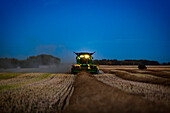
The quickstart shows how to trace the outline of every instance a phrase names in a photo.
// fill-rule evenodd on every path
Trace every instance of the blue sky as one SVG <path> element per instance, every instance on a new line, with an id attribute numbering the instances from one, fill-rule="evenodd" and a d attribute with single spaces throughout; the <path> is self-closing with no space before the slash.
<path id="1" fill-rule="evenodd" d="M 99 59 L 116 59 L 120 60 L 129 59 L 138 59 L 157 60 L 160 62 L 170 62 L 170 16 L 170 0 L 14 0 L 1 0 L 0 3 L 0 52 L 0 57 L 13 57 L 23 59 L 31 55 L 46 54 L 57 56 L 64 60 L 69 60 L 74 58 L 73 51 L 79 52 L 84 51 L 92 52 L 95 51 L 94 58 Z"/>

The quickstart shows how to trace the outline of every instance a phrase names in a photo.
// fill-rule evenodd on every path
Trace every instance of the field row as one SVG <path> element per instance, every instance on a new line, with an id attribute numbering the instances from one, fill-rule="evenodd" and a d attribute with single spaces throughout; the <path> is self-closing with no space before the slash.
<path id="1" fill-rule="evenodd" d="M 169 73 L 163 71 L 147 70 L 128 69 L 106 69 L 106 68 L 102 70 L 106 73 L 104 74 L 94 75 L 98 80 L 111 86 L 117 87 L 118 88 L 124 91 L 134 95 L 138 95 L 148 100 L 153 101 L 156 103 L 163 104 L 170 106 L 170 86 L 169 88 L 170 82 L 170 77 Z M 165 76 L 162 76 L 163 75 Z"/>
<path id="2" fill-rule="evenodd" d="M 40 73 L 36 73 L 18 74 L 12 74 L 8 73 L 5 75 L 6 74 L 1 74 L 0 83 L 0 111 L 3 112 L 60 112 L 68 103 L 68 99 L 72 92 L 73 92 L 73 88 L 72 85 L 74 81 L 75 77 L 75 75 L 67 74 L 51 74 L 43 73 L 45 74 Z"/>

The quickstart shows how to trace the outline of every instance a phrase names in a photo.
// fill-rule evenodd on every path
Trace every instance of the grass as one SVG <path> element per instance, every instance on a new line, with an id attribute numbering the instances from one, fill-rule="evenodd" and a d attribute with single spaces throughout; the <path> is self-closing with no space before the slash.
<path id="1" fill-rule="evenodd" d="M 52 74 L 50 73 L 45 73 L 39 76 L 36 76 L 35 78 L 36 80 L 40 80 L 49 78 Z"/>
<path id="2" fill-rule="evenodd" d="M 22 74 L 20 73 L 2 73 L 4 74 L 0 74 L 0 80 L 13 78 L 18 76 Z"/>
<path id="3" fill-rule="evenodd" d="M 7 78 L 9 79 L 2 79 L 4 80 L 0 82 L 0 91 L 5 90 L 17 88 L 24 87 L 27 85 L 43 81 L 43 80 L 47 80 L 48 78 L 52 76 L 52 74 L 50 73 L 43 73 L 45 74 L 39 73 L 29 73 L 25 74 L 21 74 L 21 76 L 15 76 L 15 78 L 11 79 Z M 12 74 L 11 72 L 10 74 Z"/>
<path id="4" fill-rule="evenodd" d="M 1 85 L 0 87 L 0 91 L 4 89 L 11 89 L 15 86 L 9 85 Z"/>

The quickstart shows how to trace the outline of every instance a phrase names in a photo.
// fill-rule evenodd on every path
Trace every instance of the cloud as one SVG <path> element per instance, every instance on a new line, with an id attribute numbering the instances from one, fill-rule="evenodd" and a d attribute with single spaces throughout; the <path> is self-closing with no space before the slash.
<path id="1" fill-rule="evenodd" d="M 36 46 L 34 50 L 34 54 L 38 55 L 39 54 L 47 54 L 52 55 L 56 57 L 59 57 L 60 58 L 62 63 L 71 63 L 75 62 L 74 54 L 72 50 L 66 49 L 68 48 L 64 45 L 61 44 L 57 45 L 40 45 Z"/>

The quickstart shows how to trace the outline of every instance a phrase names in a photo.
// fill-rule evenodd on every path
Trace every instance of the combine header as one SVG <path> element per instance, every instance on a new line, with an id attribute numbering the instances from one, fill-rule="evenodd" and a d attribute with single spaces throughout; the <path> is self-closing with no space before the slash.
<path id="1" fill-rule="evenodd" d="M 73 52 L 78 56 L 76 57 L 77 63 L 76 65 L 73 64 L 71 69 L 71 73 L 76 73 L 82 71 L 86 71 L 91 73 L 95 73 L 98 74 L 99 72 L 99 66 L 98 65 L 92 64 L 92 59 L 93 59 L 92 55 L 96 52 L 92 53 L 83 52 L 81 53 L 77 53 Z"/>

